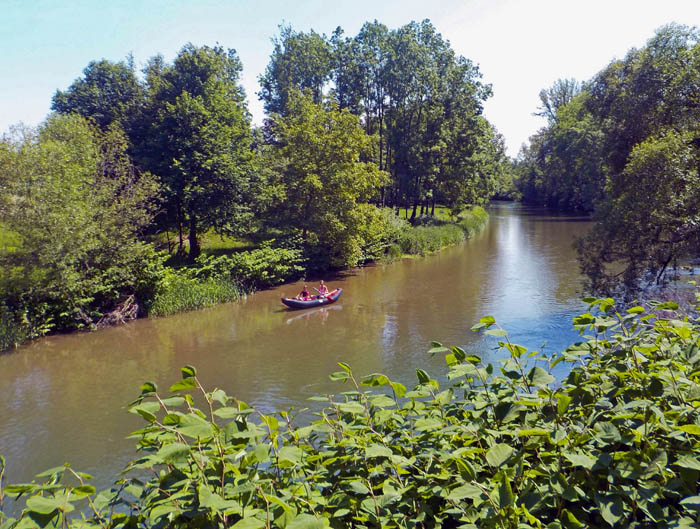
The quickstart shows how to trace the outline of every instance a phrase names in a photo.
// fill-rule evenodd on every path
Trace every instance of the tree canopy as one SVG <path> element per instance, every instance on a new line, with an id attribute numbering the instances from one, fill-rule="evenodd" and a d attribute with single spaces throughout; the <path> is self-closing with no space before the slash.
<path id="1" fill-rule="evenodd" d="M 326 255 L 332 266 L 356 265 L 361 255 L 363 241 L 358 236 L 363 217 L 358 207 L 371 199 L 387 176 L 372 161 L 362 161 L 371 149 L 373 139 L 365 134 L 357 117 L 346 109 L 340 110 L 334 101 L 316 105 L 310 93 L 290 92 L 287 116 L 274 118 L 275 129 L 284 166 L 279 176 L 284 192 L 279 202 L 273 206 L 277 214 L 277 224 L 301 230 L 304 238 L 321 248 L 320 253 Z"/>
<path id="2" fill-rule="evenodd" d="M 210 227 L 229 233 L 238 233 L 250 211 L 251 196 L 247 193 L 254 166 L 250 120 L 245 101 L 245 95 L 239 81 L 242 66 L 234 50 L 188 44 L 180 52 L 172 65 L 164 65 L 158 70 L 151 70 L 148 81 L 152 92 L 151 112 L 152 116 L 147 144 L 151 150 L 141 162 L 160 177 L 164 187 L 164 204 L 167 215 L 166 225 L 176 227 L 181 234 L 184 225 L 189 229 L 190 258 L 195 259 L 200 253 L 198 234 Z M 182 250 L 182 236 L 179 243 Z"/>
<path id="3" fill-rule="evenodd" d="M 81 117 L 74 114 L 67 116 L 52 115 L 38 130 L 25 130 L 21 135 L 4 139 L 0 145 L 0 217 L 6 229 L 16 234 L 21 242 L 12 252 L 0 252 L 0 294 L 6 304 L 16 311 L 22 311 L 60 328 L 74 328 L 94 324 L 108 311 L 131 295 L 139 295 L 151 288 L 161 260 L 139 236 L 151 221 L 158 192 L 157 182 L 150 174 L 135 172 L 126 153 L 127 140 L 118 128 L 109 128 L 104 133 Z"/>
<path id="4" fill-rule="evenodd" d="M 76 113 L 93 120 L 100 128 L 105 129 L 110 125 L 115 122 L 125 129 L 129 129 L 143 102 L 144 93 L 143 88 L 137 77 L 132 56 L 125 61 L 114 63 L 104 59 L 97 61 L 91 61 L 83 71 L 83 76 L 75 80 L 66 91 L 57 90 L 52 100 L 52 110 L 63 114 Z"/>
<path id="5" fill-rule="evenodd" d="M 530 146 L 521 152 L 518 164 L 519 187 L 525 199 L 559 207 L 593 213 L 596 224 L 590 235 L 578 243 L 581 263 L 592 288 L 610 292 L 622 283 L 631 291 L 644 286 L 649 280 L 662 281 L 665 272 L 685 258 L 700 255 L 697 180 L 700 156 L 700 37 L 697 30 L 674 24 L 660 28 L 643 48 L 631 50 L 624 59 L 614 61 L 582 86 L 580 93 L 574 94 L 575 83 L 561 80 L 543 94 L 543 112 L 548 119 L 548 125 L 531 138 Z"/>
<path id="6" fill-rule="evenodd" d="M 429 21 L 425 20 L 419 23 L 413 22 L 392 31 L 378 22 L 366 23 L 355 37 L 347 37 L 339 27 L 329 39 L 314 32 L 302 33 L 283 27 L 265 73 L 261 78 L 263 89 L 259 94 L 267 110 L 284 115 L 290 112 L 288 96 L 291 89 L 308 89 L 315 103 L 319 103 L 324 90 L 340 109 L 346 109 L 359 117 L 367 134 L 377 137 L 372 152 L 367 155 L 383 170 L 390 174 L 390 179 L 382 189 L 378 201 L 382 205 L 413 207 L 412 217 L 416 216 L 419 206 L 439 200 L 461 203 L 463 198 L 474 204 L 486 201 L 493 187 L 485 186 L 483 176 L 488 172 L 487 181 L 504 178 L 509 166 L 503 149 L 485 148 L 495 133 L 491 126 L 483 126 L 482 103 L 491 93 L 490 86 L 483 84 L 478 67 L 466 58 L 457 55 Z M 454 200 L 440 190 L 457 189 L 461 199 Z"/>

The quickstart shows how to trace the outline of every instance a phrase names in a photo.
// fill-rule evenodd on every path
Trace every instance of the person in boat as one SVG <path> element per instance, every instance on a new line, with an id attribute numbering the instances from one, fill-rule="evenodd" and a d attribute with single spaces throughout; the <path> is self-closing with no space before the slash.
<path id="1" fill-rule="evenodd" d="M 320 280 L 320 284 L 318 289 L 316 289 L 319 293 L 320 298 L 321 297 L 326 297 L 329 291 L 324 282 L 324 280 Z"/>
<path id="2" fill-rule="evenodd" d="M 307 285 L 304 285 L 302 291 L 297 295 L 296 299 L 299 299 L 305 301 L 309 300 L 310 296 L 309 292 L 307 288 Z"/>

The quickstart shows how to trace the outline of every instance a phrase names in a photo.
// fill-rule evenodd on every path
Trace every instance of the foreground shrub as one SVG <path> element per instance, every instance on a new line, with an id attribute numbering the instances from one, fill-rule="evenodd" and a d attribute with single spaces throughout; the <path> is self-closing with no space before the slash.
<path id="1" fill-rule="evenodd" d="M 300 427 L 287 412 L 265 415 L 219 390 L 205 391 L 193 367 L 182 368 L 183 378 L 161 396 L 153 382 L 146 382 L 129 410 L 143 417 L 147 425 L 137 433 L 140 453 L 113 489 L 96 493 L 86 476 L 64 465 L 43 474 L 47 484 L 8 485 L 0 495 L 26 498 L 26 506 L 17 520 L 6 518 L 0 527 L 199 527 L 272 528 L 373 527 L 552 528 L 602 527 L 668 528 L 695 527 L 700 520 L 700 324 L 677 312 L 674 303 L 660 304 L 649 310 L 637 306 L 618 312 L 610 299 L 589 300 L 592 311 L 574 319 L 575 327 L 587 336 L 555 357 L 545 357 L 512 343 L 490 316 L 473 327 L 495 337 L 510 357 L 497 369 L 458 347 L 444 347 L 436 343 L 429 353 L 446 355 L 448 387 L 418 369 L 418 384 L 411 390 L 379 373 L 358 381 L 347 364 L 331 378 L 352 384 L 341 396 L 312 398 L 324 404 L 313 423 Z M 550 370 L 561 361 L 577 363 L 561 383 L 557 383 Z M 82 505 L 82 517 L 69 520 L 67 513 Z M 205 406 L 196 409 L 195 399 Z"/>

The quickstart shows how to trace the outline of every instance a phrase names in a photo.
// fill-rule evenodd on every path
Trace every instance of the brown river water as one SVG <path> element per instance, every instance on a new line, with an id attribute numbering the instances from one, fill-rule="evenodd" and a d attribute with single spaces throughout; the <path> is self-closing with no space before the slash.
<path id="1" fill-rule="evenodd" d="M 580 300 L 581 282 L 572 241 L 590 228 L 590 221 L 508 203 L 496 203 L 489 208 L 490 220 L 484 230 L 465 243 L 432 256 L 347 271 L 341 275 L 325 278 L 330 288 L 343 287 L 343 294 L 335 305 L 291 312 L 278 299 L 298 293 L 301 284 L 286 285 L 252 295 L 243 301 L 160 319 L 145 319 L 102 331 L 45 338 L 0 356 L 0 451 L 8 465 L 5 483 L 26 482 L 45 469 L 70 461 L 74 469 L 94 474 L 98 489 L 112 483 L 127 461 L 135 456 L 135 441 L 125 437 L 143 425 L 141 418 L 126 412 L 126 405 L 138 395 L 141 382 L 155 380 L 163 390 L 180 378 L 179 368 L 187 363 L 197 367 L 200 380 L 209 390 L 218 387 L 266 412 L 309 407 L 308 398 L 316 394 L 337 393 L 349 388 L 327 379 L 339 361 L 349 363 L 358 375 L 380 372 L 409 386 L 416 384 L 415 368 L 425 369 L 435 378 L 445 374 L 445 359 L 426 355 L 432 340 L 464 347 L 490 362 L 502 357 L 494 342 L 469 331 L 481 316 L 493 315 L 508 332 L 513 342 L 552 353 L 577 340 L 577 334 L 571 330 L 571 317 L 587 308 Z"/>

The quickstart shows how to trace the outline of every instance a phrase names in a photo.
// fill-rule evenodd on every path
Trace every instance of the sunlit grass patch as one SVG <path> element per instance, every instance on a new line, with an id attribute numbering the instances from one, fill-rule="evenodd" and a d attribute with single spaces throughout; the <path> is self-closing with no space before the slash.
<path id="1" fill-rule="evenodd" d="M 150 306 L 148 312 L 150 316 L 167 316 L 172 314 L 204 308 L 239 299 L 242 295 L 242 291 L 235 282 L 222 278 L 206 278 L 202 279 L 186 277 L 173 272 L 161 285 Z"/>
<path id="2" fill-rule="evenodd" d="M 0 252 L 13 252 L 17 250 L 21 244 L 21 239 L 19 235 L 5 227 L 1 222 L 0 225 Z"/>

